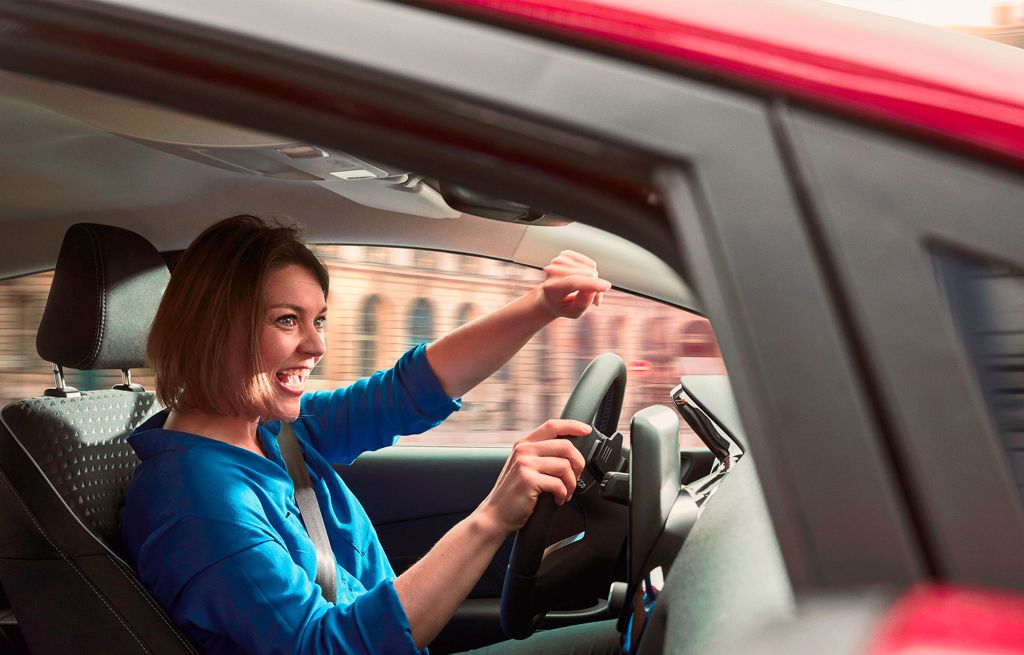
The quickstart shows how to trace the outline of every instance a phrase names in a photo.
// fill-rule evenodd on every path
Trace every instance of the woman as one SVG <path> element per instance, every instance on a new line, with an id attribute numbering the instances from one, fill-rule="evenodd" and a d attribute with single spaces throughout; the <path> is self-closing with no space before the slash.
<path id="1" fill-rule="evenodd" d="M 152 327 L 147 349 L 157 376 L 157 395 L 167 409 L 143 423 L 128 440 L 142 460 L 129 487 L 123 519 L 123 543 L 140 577 L 185 633 L 206 653 L 403 653 L 425 648 L 452 616 L 506 538 L 526 522 L 540 493 L 551 493 L 560 505 L 570 498 L 584 461 L 568 440 L 553 437 L 588 435 L 590 426 L 569 420 L 550 420 L 518 441 L 489 496 L 467 518 L 452 528 L 419 562 L 396 579 L 365 512 L 330 465 L 352 461 L 362 452 L 392 445 L 397 435 L 418 433 L 435 426 L 461 405 L 457 399 L 499 368 L 542 327 L 558 316 L 579 317 L 609 289 L 588 258 L 566 251 L 546 266 L 546 280 L 517 300 L 427 346 L 420 345 L 401 357 L 394 367 L 332 392 L 304 393 L 305 380 L 324 354 L 328 275 L 321 262 L 299 240 L 294 228 L 267 225 L 255 217 L 241 216 L 219 222 L 200 235 L 179 260 Z M 282 421 L 293 421 L 337 562 L 337 601 L 329 604 L 315 583 L 317 557 L 293 502 L 294 489 L 276 440 Z M 606 629 L 598 641 L 614 644 Z"/>

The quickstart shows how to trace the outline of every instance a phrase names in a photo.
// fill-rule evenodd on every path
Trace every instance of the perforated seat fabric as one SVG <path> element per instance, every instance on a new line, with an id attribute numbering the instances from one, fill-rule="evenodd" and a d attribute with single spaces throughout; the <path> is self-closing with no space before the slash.
<path id="1" fill-rule="evenodd" d="M 37 397 L 17 402 L 4 409 L 3 418 L 13 435 L 27 435 L 18 440 L 78 519 L 116 553 L 119 549 L 118 511 L 123 504 L 125 492 L 138 458 L 126 440 L 128 434 L 155 411 L 154 394 L 110 390 L 84 393 L 80 398 Z"/>
<path id="2" fill-rule="evenodd" d="M 33 653 L 193 653 L 197 652 L 137 580 L 132 570 L 119 556 L 118 513 L 137 458 L 126 442 L 127 434 L 157 409 L 152 393 L 111 390 L 84 393 L 76 398 L 38 397 L 17 402 L 3 408 L 0 436 L 0 577 L 14 608 L 23 635 Z"/>

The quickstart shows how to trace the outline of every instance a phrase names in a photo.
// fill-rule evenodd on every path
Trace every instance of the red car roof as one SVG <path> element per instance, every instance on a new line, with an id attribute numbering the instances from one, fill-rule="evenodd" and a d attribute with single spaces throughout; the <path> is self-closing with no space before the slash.
<path id="1" fill-rule="evenodd" d="M 618 47 L 821 104 L 961 143 L 1024 164 L 1024 52 L 1004 44 L 810 0 L 440 0 L 436 4 L 482 14 L 509 23 L 549 30 Z"/>

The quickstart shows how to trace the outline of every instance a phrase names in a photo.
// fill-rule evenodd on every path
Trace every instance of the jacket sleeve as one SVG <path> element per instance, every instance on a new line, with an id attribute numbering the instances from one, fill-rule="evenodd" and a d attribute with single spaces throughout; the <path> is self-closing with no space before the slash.
<path id="1" fill-rule="evenodd" d="M 273 655 L 285 654 L 322 655 L 337 653 L 367 655 L 420 654 L 413 641 L 409 624 L 391 580 L 384 580 L 367 590 L 343 570 L 339 569 L 339 602 L 333 605 L 322 598 L 320 589 L 303 569 L 294 563 L 285 547 L 256 526 L 224 523 L 191 517 L 181 520 L 151 544 L 151 555 L 165 554 L 169 560 L 158 567 L 166 578 L 151 588 L 179 626 L 203 650 Z M 194 556 L 195 539 L 208 541 L 220 534 L 228 538 L 207 561 Z"/>
<path id="2" fill-rule="evenodd" d="M 361 379 L 347 387 L 331 391 L 317 391 L 303 396 L 299 420 L 295 421 L 296 433 L 303 437 L 331 463 L 349 464 L 362 452 L 392 445 L 399 436 L 420 433 L 436 426 L 461 406 L 461 400 L 448 398 L 425 356 L 426 346 L 422 344 L 403 355 L 393 367 Z"/>

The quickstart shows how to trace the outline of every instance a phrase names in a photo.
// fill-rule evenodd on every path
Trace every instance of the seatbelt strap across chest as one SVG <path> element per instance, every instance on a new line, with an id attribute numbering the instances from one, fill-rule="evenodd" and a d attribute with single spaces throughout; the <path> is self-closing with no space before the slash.
<path id="1" fill-rule="evenodd" d="M 308 534 L 315 548 L 317 560 L 317 570 L 315 582 L 320 586 L 325 599 L 332 603 L 336 601 L 336 575 L 335 560 L 319 505 L 312 485 L 302 452 L 296 437 L 291 423 L 282 421 L 278 440 L 280 448 L 295 489 L 295 501 Z"/>

